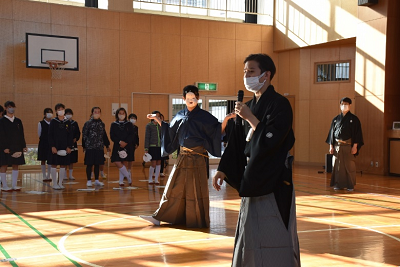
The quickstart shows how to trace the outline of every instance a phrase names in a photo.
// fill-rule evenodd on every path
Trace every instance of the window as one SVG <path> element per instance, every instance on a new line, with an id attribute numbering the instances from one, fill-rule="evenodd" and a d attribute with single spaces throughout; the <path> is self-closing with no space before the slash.
<path id="1" fill-rule="evenodd" d="M 320 63 L 316 64 L 316 82 L 340 82 L 349 81 L 350 79 L 350 63 L 348 60 L 347 62 L 327 63 L 320 64 Z"/>

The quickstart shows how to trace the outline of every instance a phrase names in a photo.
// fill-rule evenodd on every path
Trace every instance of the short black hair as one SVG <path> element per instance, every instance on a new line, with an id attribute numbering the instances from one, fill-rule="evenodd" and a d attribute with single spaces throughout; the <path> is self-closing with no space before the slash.
<path id="1" fill-rule="evenodd" d="M 101 108 L 96 106 L 92 108 L 91 111 L 91 113 L 92 115 L 95 109 L 99 109 L 101 114 Z"/>
<path id="2" fill-rule="evenodd" d="M 137 121 L 137 115 L 132 113 L 130 115 L 129 113 L 128 119 L 135 118 Z"/>
<path id="3" fill-rule="evenodd" d="M 3 113 L 4 111 L 3 105 L 2 107 L 0 104 L 0 113 Z"/>
<path id="4" fill-rule="evenodd" d="M 15 103 L 12 101 L 6 101 L 4 105 L 5 108 L 10 107 L 16 107 Z"/>
<path id="5" fill-rule="evenodd" d="M 192 85 L 188 85 L 183 88 L 183 98 L 184 96 L 186 99 L 186 94 L 190 92 L 195 94 L 196 97 L 199 97 L 199 90 L 196 86 Z"/>
<path id="6" fill-rule="evenodd" d="M 161 113 L 160 112 L 156 110 L 157 111 L 153 111 L 152 114 L 157 114 L 157 113 L 161 115 Z"/>
<path id="7" fill-rule="evenodd" d="M 251 54 L 247 57 L 246 58 L 243 63 L 244 64 L 249 61 L 256 61 L 262 73 L 269 71 L 271 72 L 270 79 L 271 80 L 272 80 L 276 72 L 276 68 L 274 63 L 270 56 L 269 56 L 266 54 L 258 53 L 260 54 Z"/>
<path id="8" fill-rule="evenodd" d="M 68 108 L 66 109 L 65 110 L 65 114 L 69 114 L 73 115 L 73 113 L 72 109 Z"/>
<path id="9" fill-rule="evenodd" d="M 43 115 L 46 115 L 48 113 L 53 113 L 53 110 L 50 108 L 45 108 L 43 112 Z"/>
<path id="10" fill-rule="evenodd" d="M 55 108 L 56 112 L 59 108 L 61 108 L 65 109 L 65 105 L 61 103 L 57 103 L 55 106 Z"/>
<path id="11" fill-rule="evenodd" d="M 351 104 L 352 104 L 352 100 L 348 97 L 344 97 L 340 100 L 340 104 L 342 104 L 344 102 Z"/>
<path id="12" fill-rule="evenodd" d="M 127 114 L 126 110 L 122 107 L 121 107 L 118 109 L 117 110 L 115 114 L 115 118 L 118 122 L 119 118 L 118 116 L 120 111 L 123 110 L 125 114 L 124 122 L 125 121 L 127 121 Z"/>

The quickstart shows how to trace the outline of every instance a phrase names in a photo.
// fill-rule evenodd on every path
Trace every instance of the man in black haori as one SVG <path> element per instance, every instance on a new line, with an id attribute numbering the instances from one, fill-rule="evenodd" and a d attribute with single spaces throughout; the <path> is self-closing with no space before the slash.
<path id="1" fill-rule="evenodd" d="M 235 104 L 235 113 L 243 119 L 244 125 L 238 123 L 230 136 L 227 147 L 221 159 L 218 170 L 213 179 L 213 187 L 219 191 L 224 180 L 238 190 L 239 194 L 242 198 L 235 237 L 235 242 L 232 263 L 234 267 L 244 266 L 251 267 L 300 267 L 300 256 L 297 230 L 295 196 L 292 178 L 292 165 L 293 157 L 288 153 L 294 144 L 295 139 L 292 127 L 293 115 L 289 100 L 276 92 L 270 83 L 276 71 L 275 65 L 270 57 L 264 54 L 251 54 L 244 60 L 244 84 L 247 90 L 254 93 L 254 98 L 245 104 L 239 101 Z"/>
<path id="2" fill-rule="evenodd" d="M 335 190 L 346 189 L 349 191 L 353 191 L 356 183 L 356 168 L 355 159 L 364 143 L 360 121 L 357 116 L 351 113 L 350 109 L 352 102 L 350 98 L 344 96 L 340 102 L 341 113 L 333 119 L 331 125 L 326 142 L 330 145 L 328 153 L 333 154 L 333 167 L 330 186 L 334 187 Z"/>

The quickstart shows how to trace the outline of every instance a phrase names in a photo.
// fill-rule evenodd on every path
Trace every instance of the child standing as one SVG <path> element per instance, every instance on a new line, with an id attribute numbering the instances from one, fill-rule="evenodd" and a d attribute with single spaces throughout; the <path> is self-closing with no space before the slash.
<path id="1" fill-rule="evenodd" d="M 124 186 L 123 180 L 125 176 L 128 180 L 128 184 L 131 185 L 132 181 L 130 176 L 124 164 L 126 162 L 132 161 L 133 157 L 132 153 L 133 127 L 132 123 L 127 120 L 127 114 L 125 108 L 119 108 L 116 112 L 115 116 L 116 120 L 111 124 L 110 133 L 111 140 L 114 142 L 112 153 L 111 160 L 119 169 L 119 185 Z"/>
<path id="2" fill-rule="evenodd" d="M 146 125 L 145 136 L 145 153 L 149 153 L 152 157 L 151 162 L 149 169 L 149 184 L 159 184 L 159 178 L 161 167 L 161 126 L 154 119 L 150 119 L 152 120 Z M 159 120 L 161 113 L 158 111 L 152 111 L 153 118 L 157 117 Z M 155 170 L 155 179 L 153 182 L 153 174 Z"/>
<path id="3" fill-rule="evenodd" d="M 38 151 L 37 161 L 41 161 L 41 168 L 43 176 L 43 180 L 44 182 L 51 181 L 50 175 L 51 171 L 51 167 L 52 166 L 48 165 L 48 170 L 46 175 L 46 161 L 47 161 L 50 149 L 49 145 L 48 136 L 48 131 L 50 123 L 53 117 L 53 110 L 50 108 L 45 108 L 43 114 L 44 112 L 44 116 L 43 120 L 38 123 L 38 134 L 39 138 Z"/>
<path id="4" fill-rule="evenodd" d="M 80 138 L 81 132 L 80 134 L 80 129 L 78 123 L 72 119 L 73 115 L 73 113 L 72 109 L 67 108 L 65 111 L 65 117 L 70 121 L 72 129 L 73 135 L 73 146 L 71 149 L 70 159 L 69 172 L 69 179 L 72 180 L 76 180 L 73 176 L 73 165 L 78 162 L 78 149 L 77 142 Z M 68 179 L 67 174 L 64 178 L 64 179 Z"/>
<path id="5" fill-rule="evenodd" d="M 59 102 L 55 107 L 55 110 L 57 114 L 55 118 L 51 120 L 49 127 L 49 139 L 50 153 L 48 158 L 48 162 L 52 165 L 51 173 L 52 181 L 52 187 L 55 189 L 63 189 L 66 188 L 62 185 L 63 179 L 65 176 L 65 170 L 66 166 L 70 164 L 70 157 L 71 149 L 73 146 L 73 132 L 71 124 L 69 120 L 65 116 L 65 106 Z M 57 183 L 57 165 L 60 165 L 60 168 Z"/>
<path id="6" fill-rule="evenodd" d="M 5 115 L 0 120 L 0 174 L 2 185 L 2 191 L 19 191 L 22 189 L 17 186 L 18 170 L 18 166 L 25 164 L 24 154 L 27 150 L 26 144 L 24 136 L 24 131 L 22 121 L 14 116 L 14 114 L 16 107 L 14 101 L 7 101 L 5 104 Z M 12 188 L 8 187 L 6 179 L 6 173 L 8 165 L 12 165 Z"/>
<path id="7" fill-rule="evenodd" d="M 133 126 L 133 134 L 132 147 L 131 145 L 132 151 L 131 149 L 132 157 L 132 161 L 129 161 L 128 164 L 128 171 L 131 178 L 131 172 L 132 162 L 135 161 L 135 150 L 138 148 L 139 144 L 138 126 L 136 125 L 137 119 L 137 115 L 132 113 L 128 116 L 129 122 L 131 122 Z"/>
<path id="8" fill-rule="evenodd" d="M 95 185 L 103 186 L 105 184 L 98 180 L 99 178 L 99 167 L 104 164 L 104 147 L 106 147 L 108 152 L 111 152 L 109 147 L 110 143 L 107 134 L 105 130 L 105 125 L 100 118 L 101 114 L 101 109 L 98 107 L 93 107 L 91 111 L 91 118 L 84 124 L 82 132 L 82 146 L 84 150 L 85 154 L 84 164 L 86 165 L 87 186 L 92 187 L 91 176 L 93 165 L 94 167 Z"/>

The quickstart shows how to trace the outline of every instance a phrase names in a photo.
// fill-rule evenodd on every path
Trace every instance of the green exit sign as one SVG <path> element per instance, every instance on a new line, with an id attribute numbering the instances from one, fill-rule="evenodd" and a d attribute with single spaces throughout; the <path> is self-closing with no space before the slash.
<path id="1" fill-rule="evenodd" d="M 200 89 L 198 90 L 209 91 L 217 91 L 217 83 L 210 83 L 200 82 L 196 82 L 196 86 Z"/>

